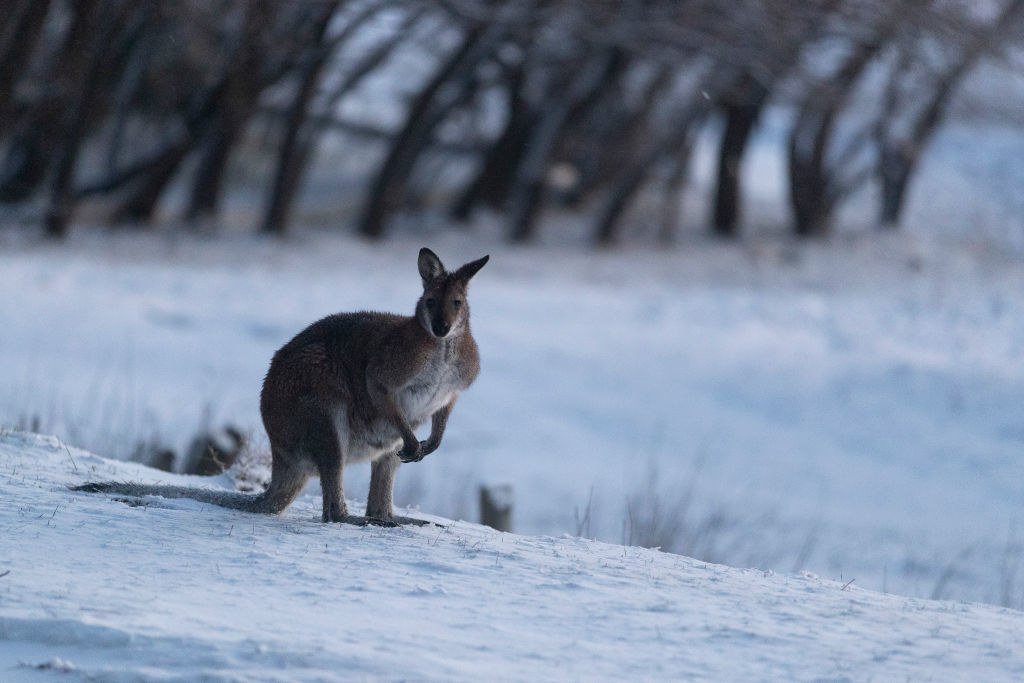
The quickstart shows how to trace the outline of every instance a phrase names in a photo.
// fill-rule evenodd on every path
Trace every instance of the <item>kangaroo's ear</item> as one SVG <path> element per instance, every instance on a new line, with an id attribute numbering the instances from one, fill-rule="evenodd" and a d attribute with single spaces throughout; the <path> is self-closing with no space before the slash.
<path id="1" fill-rule="evenodd" d="M 424 247 L 420 250 L 418 260 L 418 268 L 422 279 L 426 282 L 431 280 L 444 274 L 445 272 L 444 266 L 436 254 L 429 249 Z"/>
<path id="2" fill-rule="evenodd" d="M 467 282 L 489 261 L 489 254 L 479 259 L 468 263 L 462 266 L 456 271 L 455 276 L 458 279 Z"/>

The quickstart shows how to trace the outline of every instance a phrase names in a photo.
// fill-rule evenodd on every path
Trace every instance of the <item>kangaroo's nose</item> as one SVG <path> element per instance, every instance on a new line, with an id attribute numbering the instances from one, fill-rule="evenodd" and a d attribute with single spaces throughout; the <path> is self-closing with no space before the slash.
<path id="1" fill-rule="evenodd" d="M 432 325 L 435 335 L 439 337 L 443 337 L 450 331 L 451 327 L 449 323 L 442 321 L 435 321 Z"/>

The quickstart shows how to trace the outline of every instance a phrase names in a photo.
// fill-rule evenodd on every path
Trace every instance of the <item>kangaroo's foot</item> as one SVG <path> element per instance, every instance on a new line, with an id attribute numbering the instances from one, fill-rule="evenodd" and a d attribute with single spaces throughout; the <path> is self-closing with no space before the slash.
<path id="1" fill-rule="evenodd" d="M 347 513 L 347 508 L 344 503 L 337 503 L 339 502 L 325 500 L 322 512 L 322 522 L 348 522 L 351 516 Z"/>
<path id="2" fill-rule="evenodd" d="M 345 514 L 332 519 L 324 519 L 325 522 L 343 523 L 358 526 L 366 526 L 367 522 L 367 518 L 362 516 L 356 515 Z"/>
<path id="3" fill-rule="evenodd" d="M 380 517 L 366 516 L 364 524 L 385 527 L 397 527 L 401 525 L 397 520 L 397 518 L 391 517 Z"/>
<path id="4" fill-rule="evenodd" d="M 424 520 L 400 516 L 392 516 L 392 520 L 399 525 L 405 525 L 407 524 L 417 526 L 424 526 L 431 523 L 425 520 Z"/>
<path id="5" fill-rule="evenodd" d="M 357 526 L 363 526 L 372 525 L 386 527 L 397 527 L 401 525 L 390 518 L 369 517 L 357 515 L 345 514 L 332 519 L 324 519 L 325 522 L 336 522 L 349 524 Z"/>
<path id="6" fill-rule="evenodd" d="M 423 526 L 430 523 L 424 520 L 392 515 L 385 516 L 379 515 L 375 516 L 369 515 L 364 518 L 360 518 L 363 525 L 372 525 L 390 528 L 399 527 L 404 525 Z"/>
<path id="7" fill-rule="evenodd" d="M 362 516 L 354 515 L 346 515 L 344 519 L 339 521 L 357 526 L 366 526 L 368 522 L 368 518 Z"/>

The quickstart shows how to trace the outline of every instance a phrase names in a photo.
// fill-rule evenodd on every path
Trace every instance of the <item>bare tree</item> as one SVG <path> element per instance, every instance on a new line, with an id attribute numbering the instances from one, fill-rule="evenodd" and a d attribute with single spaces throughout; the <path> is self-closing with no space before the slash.
<path id="1" fill-rule="evenodd" d="M 923 49 L 913 41 L 906 41 L 898 46 L 898 56 L 885 92 L 884 107 L 875 127 L 876 141 L 879 147 L 878 172 L 881 188 L 880 222 L 883 227 L 894 228 L 898 225 L 905 201 L 907 186 L 929 141 L 938 130 L 959 84 L 981 59 L 997 50 L 1010 39 L 1019 37 L 1024 26 L 1024 0 L 1008 0 L 996 15 L 981 25 L 965 30 L 961 27 L 970 20 L 958 13 L 950 19 L 949 24 L 956 24 L 956 30 L 939 24 L 939 42 L 946 47 L 947 60 L 937 69 L 928 69 L 931 74 L 922 74 Z M 928 32 L 927 37 L 935 40 L 935 30 Z M 946 10 L 963 9 L 954 7 Z"/>
<path id="2" fill-rule="evenodd" d="M 421 153 L 431 140 L 432 133 L 443 119 L 468 96 L 473 72 L 482 60 L 493 51 L 507 29 L 504 21 L 496 20 L 488 24 L 477 20 L 465 26 L 458 45 L 439 65 L 431 78 L 425 84 L 409 106 L 405 122 L 391 144 L 384 161 L 372 182 L 358 226 L 358 232 L 366 237 L 379 238 L 383 236 L 388 218 L 403 201 L 411 172 Z"/>
<path id="3" fill-rule="evenodd" d="M 846 52 L 833 71 L 807 88 L 798 105 L 795 121 L 789 134 L 788 147 L 788 167 L 795 234 L 802 237 L 819 236 L 829 232 L 834 211 L 839 202 L 861 186 L 870 176 L 869 170 L 851 170 L 850 163 L 864 137 L 855 134 L 842 151 L 832 154 L 837 121 L 844 108 L 849 102 L 864 71 L 894 36 L 906 14 L 906 3 L 893 3 L 879 11 L 879 7 L 869 7 L 869 16 L 843 15 L 837 19 L 853 23 Z"/>
<path id="4" fill-rule="evenodd" d="M 266 73 L 265 57 L 273 23 L 277 14 L 277 2 L 243 3 L 244 20 L 236 51 L 227 68 L 214 112 L 198 149 L 199 163 L 193 178 L 186 214 L 189 220 L 212 216 L 217 211 L 229 155 L 242 133 L 245 125 L 255 112 L 259 96 L 271 80 Z M 315 6 L 312 10 L 320 20 L 319 8 Z"/>
<path id="5" fill-rule="evenodd" d="M 35 48 L 50 8 L 50 0 L 19 0 L 7 3 L 9 13 L 3 27 L 0 31 L 0 135 L 6 134 L 15 118 L 14 87 L 18 79 L 22 75 Z"/>
<path id="6" fill-rule="evenodd" d="M 44 225 L 47 236 L 58 239 L 64 237 L 75 199 L 72 186 L 76 166 L 87 131 L 102 104 L 110 96 L 105 84 L 117 80 L 127 61 L 126 56 L 137 40 L 146 19 L 146 3 L 138 4 L 125 1 L 103 3 L 97 13 L 91 45 L 83 52 L 88 64 L 75 90 L 67 99 L 68 105 L 60 124 L 61 135 L 54 151 L 54 167 L 51 178 L 49 203 Z"/>
<path id="7" fill-rule="evenodd" d="M 53 161 L 55 149 L 54 140 L 60 139 L 64 112 L 72 107 L 91 63 L 90 54 L 103 7 L 101 0 L 83 0 L 72 5 L 70 23 L 63 36 L 45 76 L 50 87 L 39 94 L 19 120 L 19 126 L 9 142 L 0 171 L 0 202 L 16 202 L 26 200 L 38 189 Z"/>
<path id="8" fill-rule="evenodd" d="M 572 69 L 573 77 L 567 82 L 559 78 L 554 81 L 546 106 L 534 125 L 509 193 L 509 234 L 514 241 L 525 242 L 533 238 L 539 210 L 543 202 L 546 176 L 559 134 L 572 120 L 596 102 L 601 92 L 601 86 L 621 65 L 621 54 L 613 48 L 600 49 L 584 58 L 578 73 Z"/>
<path id="9" fill-rule="evenodd" d="M 349 21 L 339 35 L 325 42 L 321 33 L 321 41 L 304 59 L 295 96 L 283 120 L 284 135 L 279 149 L 274 179 L 262 226 L 264 232 L 280 235 L 284 234 L 293 202 L 308 164 L 314 144 L 325 128 L 323 122 L 328 119 L 340 100 L 372 72 L 385 62 L 401 41 L 407 39 L 410 31 L 426 12 L 425 8 L 409 11 L 392 36 L 384 40 L 354 63 L 331 91 L 325 95 L 318 120 L 310 120 L 310 106 L 325 66 L 336 49 L 347 41 L 367 21 L 380 11 L 382 3 L 374 3 L 366 6 Z"/>
<path id="10" fill-rule="evenodd" d="M 509 240 L 533 240 L 549 206 L 587 215 L 597 244 L 618 242 L 631 208 L 644 193 L 660 201 L 660 240 L 671 241 L 677 229 L 693 141 L 719 121 L 711 229 L 722 236 L 738 234 L 743 200 L 742 171 L 747 148 L 765 107 L 775 103 L 793 109 L 785 150 L 794 228 L 802 236 L 826 234 L 836 209 L 853 192 L 873 180 L 882 186 L 882 223 L 896 224 L 922 151 L 941 125 L 957 87 L 978 62 L 1019 39 L 1024 0 L 1001 0 L 989 9 L 961 0 L 744 0 L 727 7 L 713 0 L 606 0 L 570 4 L 556 0 L 432 0 L 422 3 L 352 0 L 250 2 L 246 0 L 4 0 L 5 21 L 0 27 L 0 201 L 13 204 L 46 197 L 41 222 L 51 237 L 64 236 L 79 201 L 106 201 L 116 221 L 148 226 L 172 184 L 183 186 L 186 219 L 215 218 L 231 181 L 228 162 L 239 152 L 264 155 L 273 174 L 263 197 L 262 232 L 284 235 L 300 188 L 325 132 L 339 130 L 342 144 L 368 139 L 383 152 L 366 172 L 356 230 L 365 237 L 382 238 L 395 212 L 446 201 L 455 220 L 465 220 L 481 205 L 502 213 Z M 403 112 L 398 125 L 345 119 L 371 80 Z M 395 76 L 403 59 L 418 57 L 431 71 L 411 87 Z M 252 145 L 262 131 L 273 144 Z"/>
<path id="11" fill-rule="evenodd" d="M 738 229 L 741 197 L 740 176 L 742 162 L 750 138 L 761 112 L 779 83 L 796 65 L 805 48 L 820 38 L 829 18 L 839 4 L 839 0 L 821 0 L 807 3 L 798 8 L 790 3 L 765 4 L 757 2 L 745 4 L 743 13 L 745 29 L 737 28 L 756 41 L 749 64 L 741 70 L 735 81 L 723 93 L 720 107 L 725 120 L 719 145 L 712 227 L 715 234 L 724 237 L 736 236 Z"/>

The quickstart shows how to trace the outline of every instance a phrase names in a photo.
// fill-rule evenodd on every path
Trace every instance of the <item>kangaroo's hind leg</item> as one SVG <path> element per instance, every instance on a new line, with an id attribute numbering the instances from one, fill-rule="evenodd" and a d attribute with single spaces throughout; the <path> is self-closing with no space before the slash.
<path id="1" fill-rule="evenodd" d="M 342 470 L 341 463 L 324 463 L 319 466 L 319 469 L 323 499 L 322 522 L 341 522 L 350 521 L 344 496 L 342 484 Z"/>
<path id="2" fill-rule="evenodd" d="M 385 526 L 395 526 L 403 524 L 426 525 L 427 521 L 393 515 L 393 488 L 395 473 L 401 461 L 396 453 L 389 453 L 374 461 L 371 466 L 371 477 L 366 510 L 367 523 Z"/>
<path id="3" fill-rule="evenodd" d="M 326 416 L 310 416 L 306 424 L 303 447 L 317 468 L 320 477 L 323 500 L 322 517 L 323 522 L 351 522 L 355 520 L 348 515 L 344 494 L 342 473 L 344 460 L 335 425 Z"/>
<path id="4" fill-rule="evenodd" d="M 277 514 L 281 512 L 291 504 L 305 486 L 311 474 L 309 467 L 289 453 L 271 444 L 272 456 L 272 479 L 267 489 L 254 499 L 252 509 L 257 512 L 261 512 Z"/>
<path id="5" fill-rule="evenodd" d="M 366 509 L 366 516 L 371 523 L 386 524 L 392 523 L 393 509 L 393 487 L 395 472 L 400 463 L 399 457 L 393 453 L 387 453 L 371 463 L 371 477 Z"/>

